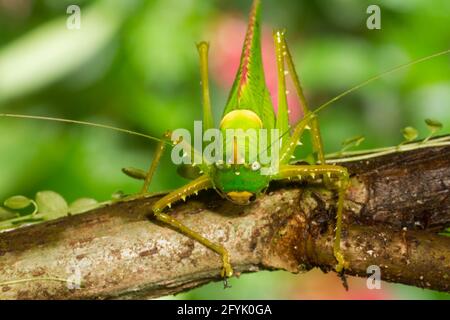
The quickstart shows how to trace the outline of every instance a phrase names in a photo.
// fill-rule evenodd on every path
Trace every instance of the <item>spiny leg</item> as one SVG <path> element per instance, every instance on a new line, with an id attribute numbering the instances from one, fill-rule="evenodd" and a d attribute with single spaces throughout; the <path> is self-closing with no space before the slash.
<path id="1" fill-rule="evenodd" d="M 284 33 L 280 37 L 284 51 L 283 55 L 287 64 L 288 69 L 299 99 L 303 109 L 304 115 L 310 112 L 299 78 L 297 73 L 295 67 Z M 311 134 L 312 142 L 314 150 L 317 154 L 318 159 L 321 164 L 325 164 L 325 160 L 322 141 L 318 121 L 318 119 L 314 117 L 310 122 Z"/>
<path id="2" fill-rule="evenodd" d="M 290 161 L 304 131 L 308 126 L 312 118 L 303 118 L 296 124 L 287 142 L 282 147 L 280 153 L 280 165 L 287 165 Z"/>
<path id="3" fill-rule="evenodd" d="M 345 167 L 330 165 L 281 165 L 278 173 L 274 178 L 279 180 L 283 179 L 312 177 L 314 179 L 318 175 L 328 176 L 330 179 L 333 175 L 339 179 L 336 185 L 338 192 L 338 198 L 336 218 L 335 238 L 333 246 L 333 253 L 338 263 L 335 268 L 338 273 L 343 271 L 346 268 L 348 268 L 348 264 L 345 260 L 340 247 L 342 227 L 342 221 L 344 198 L 349 179 L 348 171 Z"/>
<path id="4" fill-rule="evenodd" d="M 288 144 L 284 146 L 285 155 L 282 155 L 282 159 L 281 163 L 287 164 L 293 156 L 296 146 L 300 143 L 300 139 L 305 129 L 311 129 L 311 136 L 313 149 L 317 156 L 317 160 L 322 164 L 325 164 L 325 159 L 320 131 L 319 127 L 318 120 L 315 116 L 310 116 L 309 119 L 305 116 L 310 114 L 309 108 L 301 86 L 300 81 L 293 62 L 285 36 L 285 32 L 279 31 L 276 34 L 276 39 L 275 43 L 277 55 L 278 69 L 279 78 L 282 77 L 282 84 L 285 80 L 284 63 L 286 63 L 299 99 L 303 109 L 304 115 L 303 119 L 298 123 L 292 133 L 291 139 Z M 326 186 L 330 187 L 333 185 L 327 175 L 323 176 L 323 180 Z"/>
<path id="5" fill-rule="evenodd" d="M 284 61 L 284 53 L 285 51 L 283 43 L 284 31 L 279 30 L 274 32 L 273 36 L 274 40 L 276 59 L 277 65 L 278 87 L 277 103 L 278 109 L 276 120 L 276 128 L 280 131 L 281 135 L 290 130 L 289 122 L 288 109 L 286 91 L 286 85 Z M 286 145 L 289 136 L 281 138 L 281 145 L 282 147 Z"/>
<path id="6" fill-rule="evenodd" d="M 209 44 L 203 41 L 197 44 L 197 49 L 199 54 L 200 62 L 200 70 L 202 91 L 203 111 L 203 130 L 206 131 L 206 130 L 214 127 L 210 99 L 209 90 L 208 67 L 208 58 Z"/>
<path id="7" fill-rule="evenodd" d="M 178 231 L 199 242 L 208 248 L 219 254 L 222 258 L 223 268 L 221 272 L 221 277 L 232 277 L 233 271 L 230 263 L 230 259 L 228 251 L 220 245 L 214 243 L 204 237 L 200 234 L 196 232 L 184 225 L 179 221 L 167 214 L 162 212 L 166 207 L 170 208 L 172 203 L 181 200 L 185 200 L 187 196 L 198 193 L 198 191 L 207 189 L 212 187 L 212 183 L 208 175 L 203 175 L 184 186 L 175 190 L 157 201 L 152 207 L 153 213 L 158 220 L 171 226 Z"/>
<path id="8" fill-rule="evenodd" d="M 222 256 L 223 268 L 221 274 L 224 277 L 232 277 L 233 271 L 230 262 L 229 254 L 227 250 L 221 246 L 210 241 L 198 233 L 192 230 L 171 216 L 162 212 L 166 207 L 170 208 L 172 203 L 182 200 L 185 200 L 189 195 L 196 194 L 201 190 L 205 190 L 213 186 L 208 175 L 202 175 L 186 185 L 173 191 L 160 199 L 153 205 L 152 210 L 156 219 L 171 226 L 180 232 L 199 242 Z M 165 149 L 166 141 L 161 141 L 158 145 L 156 153 L 149 170 L 146 175 L 143 188 L 141 192 L 146 194 L 150 182 Z M 188 154 L 197 152 L 184 141 L 178 141 L 174 143 L 182 143 L 185 149 L 189 150 Z M 164 139 L 170 139 L 171 132 L 167 131 L 164 136 Z"/>
<path id="9" fill-rule="evenodd" d="M 148 192 L 148 188 L 150 184 L 155 171 L 165 150 L 165 146 L 167 142 L 166 140 L 170 139 L 171 132 L 167 130 L 163 136 L 163 139 L 159 141 L 157 147 L 154 159 L 152 161 L 150 167 L 145 176 L 144 182 L 143 186 L 141 190 L 141 194 L 144 194 Z"/>

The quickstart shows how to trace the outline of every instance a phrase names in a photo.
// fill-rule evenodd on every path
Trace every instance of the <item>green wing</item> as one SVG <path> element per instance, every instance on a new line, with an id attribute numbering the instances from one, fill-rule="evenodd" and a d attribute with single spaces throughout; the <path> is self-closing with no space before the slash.
<path id="1" fill-rule="evenodd" d="M 253 4 L 243 48 L 241 56 L 240 65 L 224 110 L 224 115 L 236 109 L 246 109 L 251 110 L 259 116 L 263 123 L 263 128 L 274 128 L 275 124 L 275 119 L 274 108 L 272 104 L 270 95 L 267 87 L 265 81 L 262 59 L 261 47 L 260 4 L 260 0 L 255 0 Z"/>

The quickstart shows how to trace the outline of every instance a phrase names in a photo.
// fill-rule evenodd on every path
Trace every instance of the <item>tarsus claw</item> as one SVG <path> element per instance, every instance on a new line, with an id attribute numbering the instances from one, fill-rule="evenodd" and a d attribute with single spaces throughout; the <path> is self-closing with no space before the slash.
<path id="1" fill-rule="evenodd" d="M 223 258 L 223 267 L 221 272 L 221 276 L 224 278 L 228 278 L 232 276 L 233 274 L 233 270 L 229 261 L 229 257 L 226 255 L 224 255 Z"/>
<path id="2" fill-rule="evenodd" d="M 349 265 L 349 264 L 345 259 L 342 253 L 340 252 L 335 252 L 335 257 L 338 262 L 339 263 L 335 266 L 335 270 L 337 273 L 341 273 L 344 269 L 348 269 Z"/>

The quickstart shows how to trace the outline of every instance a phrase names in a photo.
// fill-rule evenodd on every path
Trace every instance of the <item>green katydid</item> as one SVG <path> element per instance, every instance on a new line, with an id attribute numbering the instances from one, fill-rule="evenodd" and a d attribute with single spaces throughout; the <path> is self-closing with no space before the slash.
<path id="1" fill-rule="evenodd" d="M 252 129 L 257 130 L 278 129 L 282 134 L 277 144 L 270 143 L 267 150 L 258 150 L 258 154 L 264 151 L 276 151 L 279 155 L 277 162 L 278 170 L 271 174 L 260 174 L 264 167 L 257 161 L 249 161 L 248 148 L 233 144 L 233 155 L 243 155 L 244 161 L 238 161 L 237 157 L 232 158 L 232 162 L 218 163 L 201 162 L 197 165 L 200 175 L 191 182 L 162 197 L 153 205 L 152 212 L 156 219 L 171 226 L 180 232 L 196 240 L 220 255 L 223 263 L 221 277 L 231 277 L 233 272 L 228 251 L 222 245 L 214 243 L 170 216 L 165 210 L 174 203 L 205 189 L 216 189 L 219 194 L 233 202 L 244 205 L 249 203 L 262 194 L 273 180 L 298 179 L 319 180 L 324 182 L 326 186 L 337 191 L 338 195 L 336 214 L 336 229 L 333 249 L 337 263 L 335 268 L 338 273 L 348 267 L 340 248 L 342 223 L 343 202 L 349 175 L 345 167 L 336 165 L 326 164 L 317 117 L 317 113 L 344 96 L 387 74 L 409 66 L 450 52 L 450 50 L 443 51 L 400 66 L 376 76 L 348 90 L 320 106 L 314 111 L 309 110 L 283 31 L 274 31 L 278 81 L 278 111 L 276 115 L 265 83 L 260 44 L 260 20 L 261 10 L 260 0 L 254 0 L 241 57 L 240 65 L 225 108 L 219 128 L 222 132 L 228 129 Z M 28 118 L 75 123 L 106 128 L 140 136 L 159 141 L 158 148 L 149 170 L 143 174 L 124 170 L 128 175 L 145 180 L 139 197 L 146 195 L 153 175 L 166 145 L 175 146 L 179 144 L 188 147 L 185 141 L 179 139 L 172 143 L 173 138 L 169 132 L 161 139 L 124 129 L 99 124 L 63 119 L 12 114 L 0 114 L 7 117 Z M 200 42 L 197 46 L 200 59 L 200 70 L 202 89 L 203 111 L 203 131 L 214 127 L 209 94 L 208 71 L 208 43 Z M 312 144 L 317 157 L 315 165 L 290 165 L 291 158 L 305 130 L 311 130 Z M 305 115 L 292 129 L 289 125 L 286 92 L 286 70 L 290 74 Z"/>

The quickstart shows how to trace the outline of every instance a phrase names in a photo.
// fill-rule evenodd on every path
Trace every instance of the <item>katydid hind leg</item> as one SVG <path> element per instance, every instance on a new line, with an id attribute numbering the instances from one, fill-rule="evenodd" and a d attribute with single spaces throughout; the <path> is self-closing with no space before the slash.
<path id="1" fill-rule="evenodd" d="M 301 105 L 302 106 L 304 115 L 310 112 L 306 98 L 304 94 L 298 74 L 295 67 L 289 47 L 287 41 L 284 36 L 282 39 L 285 52 L 284 56 L 287 64 L 289 73 L 294 84 L 295 89 Z M 311 129 L 311 135 L 312 143 L 314 150 L 317 155 L 318 160 L 321 164 L 325 164 L 325 160 L 321 135 L 318 120 L 315 116 L 311 121 L 309 125 Z"/>
<path id="2" fill-rule="evenodd" d="M 288 109 L 287 97 L 286 92 L 285 65 L 284 57 L 285 53 L 284 40 L 284 31 L 277 30 L 273 34 L 277 66 L 278 88 L 277 104 L 278 110 L 276 118 L 276 127 L 280 133 L 284 133 L 290 130 L 289 124 Z M 282 147 L 285 146 L 288 140 L 288 137 L 282 137 L 281 144 Z"/>

